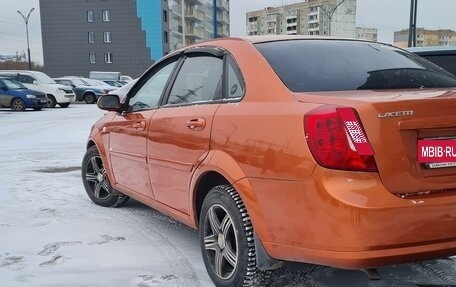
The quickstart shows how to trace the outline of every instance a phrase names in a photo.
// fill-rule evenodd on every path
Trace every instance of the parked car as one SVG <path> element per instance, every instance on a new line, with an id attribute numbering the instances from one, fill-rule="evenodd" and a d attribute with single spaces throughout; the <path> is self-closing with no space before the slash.
<path id="1" fill-rule="evenodd" d="M 407 48 L 407 50 L 424 58 L 443 68 L 454 75 L 456 75 L 456 46 L 432 46 L 430 47 L 417 47 Z"/>
<path id="2" fill-rule="evenodd" d="M 389 45 L 365 41 L 312 37 L 267 36 L 251 38 L 221 39 L 189 46 L 168 55 L 153 65 L 136 83 L 122 102 L 116 95 L 102 96 L 97 105 L 108 112 L 92 127 L 82 165 L 83 182 L 90 200 L 101 206 L 122 206 L 130 196 L 200 231 L 201 250 L 207 271 L 216 286 L 249 286 L 260 280 L 267 280 L 270 274 L 267 270 L 279 267 L 283 261 L 298 261 L 352 269 L 368 269 L 380 266 L 456 255 L 456 158 L 445 165 L 419 162 L 418 146 L 424 139 L 448 140 L 456 138 L 456 78 L 427 61 Z"/>
<path id="3" fill-rule="evenodd" d="M 54 108 L 58 104 L 60 107 L 65 108 L 75 101 L 75 95 L 73 90 L 63 85 L 58 84 L 48 76 L 43 73 L 38 71 L 18 70 L 0 70 L 0 76 L 5 76 L 16 80 L 20 82 L 29 89 L 34 90 L 41 91 L 47 95 L 48 101 L 46 107 L 50 108 Z"/>
<path id="4" fill-rule="evenodd" d="M 124 99 L 127 94 L 133 86 L 137 81 L 137 79 L 134 79 L 123 86 L 115 90 L 109 92 L 108 94 L 110 94 L 117 95 L 121 100 Z"/>
<path id="5" fill-rule="evenodd" d="M 113 91 L 114 90 L 118 89 L 118 87 L 114 87 L 102 81 L 98 80 L 91 79 L 82 77 L 79 77 L 80 80 L 86 84 L 86 85 L 91 86 L 102 88 L 105 90 Z"/>
<path id="6" fill-rule="evenodd" d="M 121 75 L 120 77 L 120 81 L 126 82 L 130 82 L 134 80 L 131 76 L 125 75 Z"/>
<path id="7" fill-rule="evenodd" d="M 90 86 L 84 83 L 81 79 L 77 78 L 67 77 L 63 77 L 59 78 L 53 78 L 58 83 L 72 88 L 76 96 L 76 101 L 84 101 L 88 104 L 92 104 L 96 103 L 99 97 L 108 93 L 111 90 L 101 88 L 96 86 Z"/>
<path id="8" fill-rule="evenodd" d="M 0 107 L 6 108 L 10 108 L 15 111 L 23 111 L 28 108 L 31 108 L 37 111 L 41 109 L 46 106 L 47 102 L 46 94 L 38 91 L 30 90 L 19 82 L 13 79 L 5 77 L 0 77 Z"/>
<path id="9" fill-rule="evenodd" d="M 124 81 L 128 82 L 133 80 L 130 76 L 126 75 L 123 75 L 119 72 L 99 71 L 90 71 L 89 73 L 89 77 L 90 79 L 103 80 Z"/>
<path id="10" fill-rule="evenodd" d="M 112 80 L 104 80 L 102 81 L 109 85 L 115 87 L 119 88 L 123 86 L 123 84 L 121 82 Z"/>

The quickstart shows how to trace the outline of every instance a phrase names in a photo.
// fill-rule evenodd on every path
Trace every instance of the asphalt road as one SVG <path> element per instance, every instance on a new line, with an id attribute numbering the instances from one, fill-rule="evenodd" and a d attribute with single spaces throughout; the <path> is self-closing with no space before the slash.
<path id="1" fill-rule="evenodd" d="M 0 286 L 137 286 L 141 287 L 158 286 L 213 286 L 206 273 L 200 254 L 197 232 L 152 209 L 132 200 L 124 207 L 116 209 L 99 207 L 91 203 L 85 193 L 80 177 L 80 165 L 84 151 L 85 142 L 91 126 L 103 113 L 95 105 L 77 104 L 65 109 L 59 108 L 41 111 L 13 112 L 0 108 Z M 281 269 L 274 271 L 272 286 L 456 286 L 456 257 L 380 268 L 381 280 L 372 281 L 361 271 L 343 270 L 308 264 L 288 263 Z"/>

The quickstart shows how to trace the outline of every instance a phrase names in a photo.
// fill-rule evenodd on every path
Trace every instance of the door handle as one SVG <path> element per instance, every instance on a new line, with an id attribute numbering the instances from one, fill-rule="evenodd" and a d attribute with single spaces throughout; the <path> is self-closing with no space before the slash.
<path id="1" fill-rule="evenodd" d="M 136 130 L 141 130 L 145 128 L 146 124 L 145 121 L 139 121 L 141 122 L 136 122 L 133 124 L 133 128 L 138 129 Z"/>
<path id="2" fill-rule="evenodd" d="M 201 118 L 198 118 L 194 119 L 188 120 L 186 124 L 189 129 L 192 130 L 201 130 L 205 128 L 206 123 L 205 119 Z"/>

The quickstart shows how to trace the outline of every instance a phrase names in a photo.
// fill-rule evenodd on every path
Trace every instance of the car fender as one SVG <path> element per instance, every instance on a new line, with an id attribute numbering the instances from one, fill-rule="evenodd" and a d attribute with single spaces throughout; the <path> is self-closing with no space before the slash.
<path id="1" fill-rule="evenodd" d="M 109 144 L 109 133 L 104 132 L 106 124 L 111 122 L 114 117 L 115 117 L 115 113 L 107 113 L 103 118 L 98 121 L 93 125 L 89 136 L 87 141 L 87 145 L 86 149 L 92 146 L 91 143 L 93 143 L 97 148 L 100 154 L 102 160 L 105 166 L 106 173 L 111 184 L 111 185 L 115 185 L 114 177 L 112 173 L 111 165 L 108 148 Z"/>
<path id="2" fill-rule="evenodd" d="M 220 150 L 210 150 L 204 160 L 195 170 L 192 177 L 190 185 L 190 191 L 191 191 L 189 199 L 190 200 L 191 212 L 190 216 L 194 222 L 196 227 L 198 226 L 196 210 L 197 210 L 196 203 L 197 190 L 198 184 L 204 175 L 209 172 L 216 172 L 223 176 L 236 190 L 241 197 L 254 227 L 261 226 L 260 222 L 265 222 L 255 193 L 252 188 L 246 175 L 235 159 L 225 152 Z M 255 230 L 261 236 L 267 230 Z"/>

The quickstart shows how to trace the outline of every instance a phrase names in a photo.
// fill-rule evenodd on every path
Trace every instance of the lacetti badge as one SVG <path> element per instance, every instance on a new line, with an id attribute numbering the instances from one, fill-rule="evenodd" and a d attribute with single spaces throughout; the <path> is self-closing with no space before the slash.
<path id="1" fill-rule="evenodd" d="M 411 116 L 415 113 L 414 112 L 413 110 L 409 110 L 405 111 L 401 111 L 389 112 L 382 113 L 384 114 L 378 113 L 378 118 L 387 118 L 396 117 L 407 116 Z"/>

